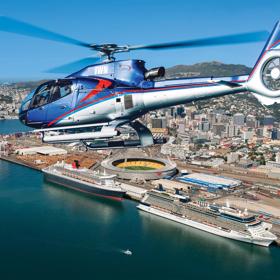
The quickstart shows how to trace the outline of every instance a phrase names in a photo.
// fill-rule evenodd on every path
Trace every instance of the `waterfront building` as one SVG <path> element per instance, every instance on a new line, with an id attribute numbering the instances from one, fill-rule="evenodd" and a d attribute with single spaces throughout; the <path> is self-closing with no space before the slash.
<path id="1" fill-rule="evenodd" d="M 237 187 L 241 185 L 241 181 L 229 178 L 212 175 L 201 173 L 193 173 L 177 178 L 179 181 L 193 184 L 201 187 L 205 187 L 207 188 L 209 187 L 219 189 L 226 189 L 233 188 Z"/>

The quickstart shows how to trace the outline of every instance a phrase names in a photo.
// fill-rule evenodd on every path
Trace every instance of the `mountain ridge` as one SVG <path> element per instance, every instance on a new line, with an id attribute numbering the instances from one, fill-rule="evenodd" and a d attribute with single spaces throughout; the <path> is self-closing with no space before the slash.
<path id="1" fill-rule="evenodd" d="M 190 65 L 181 64 L 175 65 L 171 67 L 166 68 L 166 73 L 165 78 L 169 79 L 172 78 L 197 77 L 202 77 L 209 76 L 209 77 L 233 76 L 249 74 L 251 72 L 252 68 L 246 66 L 241 64 L 227 64 L 217 61 L 212 61 L 208 62 L 203 62 L 197 63 Z M 8 83 L 14 85 L 19 88 L 35 88 L 39 85 L 48 80 L 44 80 L 32 81 L 24 81 Z"/>
<path id="2" fill-rule="evenodd" d="M 190 65 L 177 65 L 170 67 L 166 69 L 166 78 L 173 78 L 194 77 L 198 77 L 211 76 L 215 77 L 224 76 L 231 76 L 244 75 L 249 74 L 252 70 L 252 68 L 246 66 L 241 64 L 227 64 L 217 61 L 213 61 L 209 62 L 203 62 Z"/>

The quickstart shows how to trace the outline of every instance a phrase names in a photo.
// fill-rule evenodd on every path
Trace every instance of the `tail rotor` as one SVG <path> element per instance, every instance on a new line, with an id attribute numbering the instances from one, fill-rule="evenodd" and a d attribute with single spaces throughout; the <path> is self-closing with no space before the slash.
<path id="1" fill-rule="evenodd" d="M 247 84 L 247 89 L 254 94 L 259 101 L 265 105 L 269 105 L 275 103 L 275 102 L 280 103 L 280 22 L 277 22 L 261 54 L 248 79 Z"/>

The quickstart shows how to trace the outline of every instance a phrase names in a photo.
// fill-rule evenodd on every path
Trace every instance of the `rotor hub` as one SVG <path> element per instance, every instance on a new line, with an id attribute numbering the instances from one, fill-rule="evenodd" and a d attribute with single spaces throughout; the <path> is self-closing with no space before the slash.
<path id="1" fill-rule="evenodd" d="M 94 44 L 90 45 L 91 49 L 95 51 L 97 51 L 103 54 L 109 58 L 109 59 L 114 58 L 113 55 L 115 53 L 126 52 L 130 51 L 129 50 L 128 46 L 120 46 L 116 44 L 112 43 L 107 43 L 105 44 L 99 44 L 101 45 Z"/>

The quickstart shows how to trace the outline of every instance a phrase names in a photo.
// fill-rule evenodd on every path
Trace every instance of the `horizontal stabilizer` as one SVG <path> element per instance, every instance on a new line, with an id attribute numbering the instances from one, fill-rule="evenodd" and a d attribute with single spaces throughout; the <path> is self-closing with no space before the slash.
<path id="1" fill-rule="evenodd" d="M 208 82 L 218 84 L 225 85 L 229 87 L 234 88 L 240 87 L 243 85 L 241 84 L 229 81 L 221 80 L 211 80 L 213 79 L 209 80 Z"/>
<path id="2" fill-rule="evenodd" d="M 221 80 L 216 82 L 219 84 L 229 86 L 229 87 L 234 88 L 241 87 L 242 85 L 238 83 L 227 81 Z"/>

